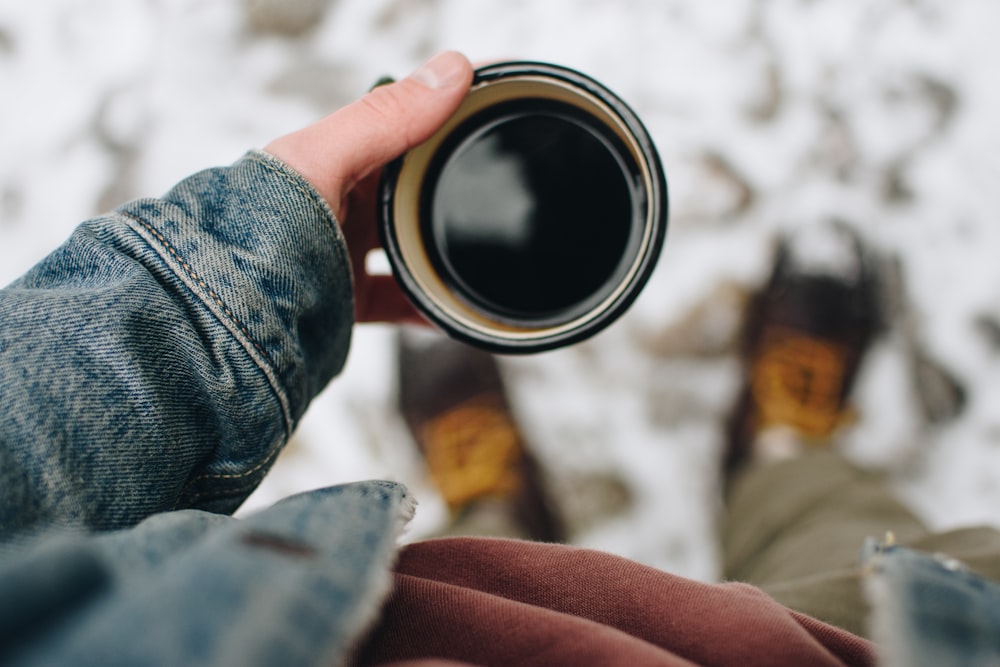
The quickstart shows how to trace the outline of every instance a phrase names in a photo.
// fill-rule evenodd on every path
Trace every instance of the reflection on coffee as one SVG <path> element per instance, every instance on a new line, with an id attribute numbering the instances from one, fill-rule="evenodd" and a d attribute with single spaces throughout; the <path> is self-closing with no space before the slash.
<path id="1" fill-rule="evenodd" d="M 546 100 L 519 100 L 516 105 L 499 105 L 471 118 L 454 132 L 429 169 L 421 197 L 422 234 L 437 271 L 469 305 L 517 324 L 572 320 L 606 297 L 630 266 L 630 246 L 635 243 L 645 210 L 636 166 L 618 138 L 569 105 Z"/>

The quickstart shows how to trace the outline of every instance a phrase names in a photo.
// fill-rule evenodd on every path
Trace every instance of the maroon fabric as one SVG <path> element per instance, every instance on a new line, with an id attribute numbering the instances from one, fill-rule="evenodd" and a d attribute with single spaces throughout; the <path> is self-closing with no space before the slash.
<path id="1" fill-rule="evenodd" d="M 743 667 L 758 665 L 873 665 L 875 652 L 868 641 L 782 607 L 758 589 L 744 584 L 706 584 L 671 575 L 613 555 L 565 546 L 482 538 L 450 538 L 417 543 L 404 548 L 397 566 L 394 589 L 377 626 L 358 655 L 360 665 L 441 665 L 457 663 L 491 665 L 736 665 Z"/>

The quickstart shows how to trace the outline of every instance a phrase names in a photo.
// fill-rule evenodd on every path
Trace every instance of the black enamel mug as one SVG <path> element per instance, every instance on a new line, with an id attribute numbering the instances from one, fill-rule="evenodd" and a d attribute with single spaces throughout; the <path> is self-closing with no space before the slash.
<path id="1" fill-rule="evenodd" d="M 637 296 L 651 275 L 665 238 L 668 209 L 666 180 L 655 146 L 636 114 L 618 97 L 594 79 L 568 68 L 537 62 L 500 62 L 477 68 L 471 88 L 459 109 L 434 136 L 386 167 L 379 190 L 382 242 L 399 283 L 421 313 L 452 337 L 497 353 L 529 353 L 565 346 L 592 336 L 619 318 Z"/>

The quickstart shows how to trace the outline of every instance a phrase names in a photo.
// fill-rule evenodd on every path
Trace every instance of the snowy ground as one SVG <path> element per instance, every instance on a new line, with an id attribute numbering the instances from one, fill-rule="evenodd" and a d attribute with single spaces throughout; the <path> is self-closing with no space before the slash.
<path id="1" fill-rule="evenodd" d="M 512 57 L 546 60 L 575 67 L 600 79 L 632 104 L 654 134 L 667 169 L 673 212 L 668 244 L 653 280 L 631 313 L 604 334 L 572 349 L 503 362 L 520 415 L 565 504 L 577 540 L 698 578 L 715 576 L 712 528 L 719 418 L 729 406 L 738 367 L 729 343 L 740 293 L 766 275 L 774 234 L 839 218 L 857 227 L 877 249 L 902 261 L 897 324 L 878 346 L 859 389 L 861 420 L 846 445 L 859 460 L 890 468 L 902 493 L 935 527 L 1000 521 L 1000 222 L 1000 94 L 994 69 L 1000 60 L 1000 5 L 990 0 L 725 0 L 259 0 L 255 2 L 184 0 L 51 0 L 0 5 L 0 284 L 14 278 L 63 240 L 80 219 L 136 195 L 157 194 L 197 168 L 223 163 L 354 98 L 383 73 L 404 74 L 440 48 L 463 49 L 473 60 Z M 394 371 L 390 328 L 359 330 L 348 369 L 315 403 L 295 440 L 249 506 L 258 506 L 294 490 L 372 476 L 404 479 L 423 501 L 411 535 L 434 532 L 444 514 L 393 411 Z M 958 415 L 948 415 L 952 402 L 930 395 L 943 377 L 961 385 L 968 398 Z M 299 31 L 294 13 L 319 12 L 311 30 Z"/>

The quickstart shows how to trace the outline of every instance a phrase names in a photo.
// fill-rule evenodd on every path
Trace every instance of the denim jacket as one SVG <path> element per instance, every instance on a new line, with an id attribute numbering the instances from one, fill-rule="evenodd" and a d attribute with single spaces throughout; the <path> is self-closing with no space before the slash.
<path id="1" fill-rule="evenodd" d="M 306 180 L 267 153 L 252 151 L 232 166 L 204 171 L 185 180 L 160 199 L 142 199 L 81 225 L 65 244 L 0 293 L 0 664 L 333 664 L 372 617 L 387 588 L 396 535 L 412 507 L 403 488 L 386 482 L 363 483 L 293 497 L 244 522 L 227 518 L 260 482 L 311 400 L 345 364 L 353 322 L 352 279 L 345 243 L 330 207 Z M 161 618 L 176 618 L 181 626 L 165 629 Z"/>

